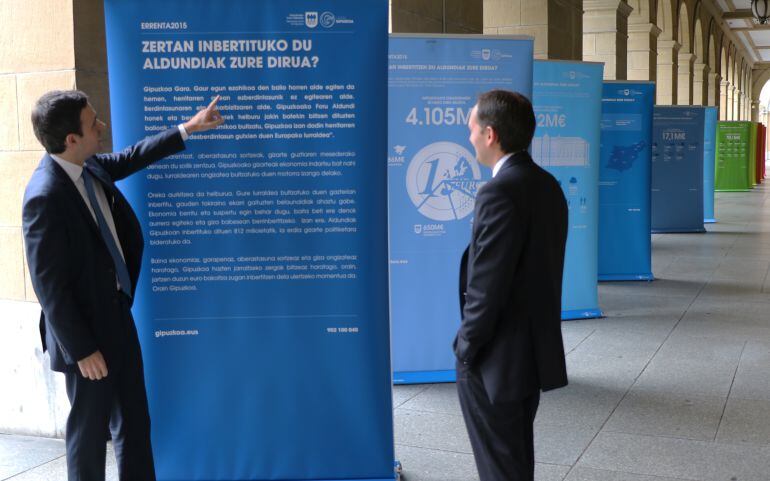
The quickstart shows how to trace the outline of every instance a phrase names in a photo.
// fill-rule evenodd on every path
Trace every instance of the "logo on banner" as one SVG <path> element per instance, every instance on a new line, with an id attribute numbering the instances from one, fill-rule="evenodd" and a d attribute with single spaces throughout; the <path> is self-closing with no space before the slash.
<path id="1" fill-rule="evenodd" d="M 326 28 L 330 28 L 334 25 L 336 20 L 334 14 L 330 12 L 326 11 L 321 14 L 320 19 L 320 23 L 322 27 Z"/>
<path id="2" fill-rule="evenodd" d="M 319 19 L 318 12 L 305 12 L 305 23 L 308 28 L 314 28 L 318 25 Z"/>
<path id="3" fill-rule="evenodd" d="M 643 95 L 644 92 L 638 90 L 625 88 L 627 89 L 621 89 L 617 91 L 617 94 L 620 95 L 627 97 L 632 96 L 638 96 Z"/>
<path id="4" fill-rule="evenodd" d="M 395 155 L 388 155 L 388 165 L 401 165 L 405 163 L 405 159 L 404 154 L 406 150 L 406 146 L 402 145 L 393 146 L 393 151 Z"/>
<path id="5" fill-rule="evenodd" d="M 435 237 L 442 236 L 446 234 L 444 224 L 434 223 L 430 224 L 414 224 L 414 232 L 416 235 L 420 235 L 424 237 Z"/>
<path id="6" fill-rule="evenodd" d="M 563 77 L 568 78 L 571 80 L 586 79 L 591 78 L 588 74 L 579 71 L 571 70 L 572 71 L 567 71 L 563 73 L 562 74 Z"/>
<path id="7" fill-rule="evenodd" d="M 484 60 L 485 61 L 491 61 L 489 60 L 499 61 L 503 59 L 508 59 L 513 58 L 511 54 L 503 52 L 497 49 L 483 48 L 478 50 L 473 50 L 470 52 L 471 58 Z"/>
<path id="8" fill-rule="evenodd" d="M 482 185 L 480 168 L 474 156 L 465 148 L 452 142 L 437 142 L 428 145 L 415 154 L 408 167 L 406 176 L 407 192 L 414 205 L 421 214 L 430 219 L 437 221 L 461 220 L 473 212 L 476 193 Z"/>

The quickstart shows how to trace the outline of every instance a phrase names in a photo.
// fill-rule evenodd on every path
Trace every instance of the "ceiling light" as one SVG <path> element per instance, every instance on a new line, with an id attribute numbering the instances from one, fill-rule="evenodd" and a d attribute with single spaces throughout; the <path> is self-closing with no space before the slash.
<path id="1" fill-rule="evenodd" d="M 770 17 L 770 5 L 768 5 L 768 0 L 751 0 L 751 8 L 754 16 L 757 20 L 759 24 L 767 24 Z"/>

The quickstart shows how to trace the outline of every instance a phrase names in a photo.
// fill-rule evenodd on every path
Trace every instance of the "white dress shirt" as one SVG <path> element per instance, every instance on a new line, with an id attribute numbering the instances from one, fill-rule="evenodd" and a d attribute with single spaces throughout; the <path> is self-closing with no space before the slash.
<path id="1" fill-rule="evenodd" d="M 496 164 L 494 165 L 492 173 L 492 177 L 495 177 L 505 163 L 513 154 L 507 154 L 502 157 L 502 158 L 498 160 Z"/>
<path id="2" fill-rule="evenodd" d="M 54 154 L 50 154 L 51 158 L 64 170 L 73 182 L 93 217 L 95 222 L 97 222 L 93 207 L 90 202 L 88 196 L 82 175 L 83 167 L 65 160 L 59 157 Z M 94 191 L 95 196 L 100 209 L 107 223 L 109 229 L 122 256 L 124 257 L 121 245 L 117 235 L 114 221 L 106 195 L 100 181 L 92 175 Z"/>
<path id="3" fill-rule="evenodd" d="M 83 167 L 65 160 L 54 154 L 49 154 L 52 158 L 67 174 L 72 180 L 96 222 L 96 217 L 92 206 L 89 200 L 82 175 Z M 94 179 L 93 183 L 95 195 L 100 208 L 121 255 L 126 260 L 117 234 L 115 225 L 106 195 L 100 181 Z M 188 139 L 189 135 L 183 125 L 179 123 L 178 128 L 184 142 Z"/>

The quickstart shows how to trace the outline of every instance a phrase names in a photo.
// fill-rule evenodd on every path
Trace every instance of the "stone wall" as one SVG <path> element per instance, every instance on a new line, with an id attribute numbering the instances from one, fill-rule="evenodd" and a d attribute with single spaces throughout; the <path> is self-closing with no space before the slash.
<path id="1" fill-rule="evenodd" d="M 436 33 L 459 34 L 482 34 L 482 18 L 483 0 L 391 0 L 391 27 L 393 33 Z"/>
<path id="2" fill-rule="evenodd" d="M 5 120 L 0 125 L 0 266 L 0 385 L 4 394 L 0 397 L 0 432 L 62 436 L 68 407 L 62 376 L 49 371 L 47 355 L 43 355 L 38 326 L 40 309 L 31 286 L 24 256 L 21 223 L 21 205 L 24 189 L 29 178 L 44 152 L 34 135 L 30 120 L 31 108 L 40 95 L 50 90 L 80 88 L 88 93 L 101 118 L 109 120 L 109 112 L 102 0 L 1 0 L 0 5 L 0 18 L 8 19 L 0 30 L 0 112 Z M 111 145 L 108 132 L 104 143 L 107 149 Z"/>
<path id="3" fill-rule="evenodd" d="M 526 35 L 534 37 L 534 57 L 539 59 L 581 60 L 583 44 L 582 32 L 583 28 L 583 19 L 582 0 L 484 0 L 483 11 L 483 33 L 497 35 Z"/>

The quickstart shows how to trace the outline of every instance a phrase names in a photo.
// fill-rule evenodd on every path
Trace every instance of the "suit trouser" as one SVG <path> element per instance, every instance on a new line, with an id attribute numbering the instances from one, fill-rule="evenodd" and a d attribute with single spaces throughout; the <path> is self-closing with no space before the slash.
<path id="1" fill-rule="evenodd" d="M 65 373 L 66 388 L 71 405 L 66 427 L 66 449 L 68 473 L 68 481 L 101 481 L 105 480 L 106 444 L 107 434 L 111 431 L 120 481 L 156 481 L 150 439 L 150 422 L 140 347 L 127 299 L 121 294 L 121 301 L 125 306 L 123 319 L 126 332 L 124 357 L 118 369 L 111 369 L 108 364 L 108 376 L 98 381 L 92 381 L 83 377 L 79 371 Z"/>
<path id="2" fill-rule="evenodd" d="M 534 450 L 533 425 L 539 402 L 539 391 L 524 400 L 492 404 L 489 400 L 478 370 L 457 363 L 457 387 L 460 403 L 478 471 L 481 481 L 532 481 L 534 477 Z"/>

